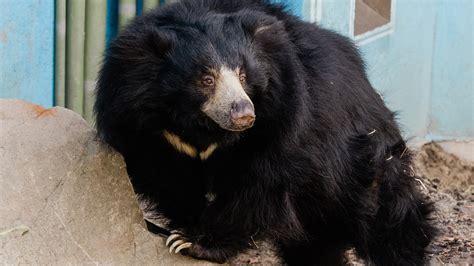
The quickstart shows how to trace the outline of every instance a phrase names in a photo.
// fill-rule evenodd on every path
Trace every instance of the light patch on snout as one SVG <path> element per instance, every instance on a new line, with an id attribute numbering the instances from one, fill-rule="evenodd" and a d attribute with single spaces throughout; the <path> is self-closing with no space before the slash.
<path id="1" fill-rule="evenodd" d="M 240 81 L 238 70 L 232 70 L 226 67 L 222 67 L 219 71 L 216 81 L 215 91 L 203 105 L 201 110 L 209 117 L 223 128 L 232 131 L 238 131 L 233 128 L 230 116 L 230 112 L 232 107 L 232 103 L 244 100 L 251 102 L 250 98 L 246 93 Z"/>
<path id="2" fill-rule="evenodd" d="M 199 154 L 199 158 L 203 161 L 207 160 L 213 153 L 216 149 L 219 146 L 215 143 L 211 144 L 208 148 L 204 150 L 199 152 L 197 148 L 192 145 L 182 141 L 180 137 L 164 129 L 163 134 L 163 135 L 168 142 L 179 152 L 187 155 L 193 158 L 197 158 Z"/>

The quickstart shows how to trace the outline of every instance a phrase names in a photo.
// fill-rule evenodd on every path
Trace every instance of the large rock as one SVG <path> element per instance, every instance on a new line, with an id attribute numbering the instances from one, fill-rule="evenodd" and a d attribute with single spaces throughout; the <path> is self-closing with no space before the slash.
<path id="1" fill-rule="evenodd" d="M 0 100 L 0 262 L 8 264 L 103 264 L 138 265 L 147 264 L 174 265 L 203 263 L 180 256 L 168 254 L 161 238 L 151 235 L 144 227 L 142 215 L 139 209 L 127 175 L 122 157 L 97 140 L 95 132 L 80 116 L 69 110 L 57 107 L 49 109 L 17 100 Z"/>

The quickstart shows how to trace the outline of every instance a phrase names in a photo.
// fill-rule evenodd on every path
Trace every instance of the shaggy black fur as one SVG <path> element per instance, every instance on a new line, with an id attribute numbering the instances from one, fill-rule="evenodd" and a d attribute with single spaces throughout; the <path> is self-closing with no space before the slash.
<path id="1" fill-rule="evenodd" d="M 155 204 L 156 214 L 169 219 L 168 229 L 180 230 L 194 245 L 183 253 L 194 257 L 222 262 L 251 247 L 253 241 L 265 239 L 273 242 L 286 263 L 294 265 L 334 265 L 343 263 L 343 251 L 354 246 L 358 254 L 371 263 L 379 265 L 421 265 L 424 261 L 424 250 L 436 232 L 428 219 L 432 206 L 425 202 L 417 190 L 411 168 L 411 159 L 392 113 L 369 83 L 359 53 L 350 40 L 335 33 L 304 22 L 289 14 L 281 7 L 262 0 L 185 0 L 180 3 L 161 8 L 134 20 L 108 48 L 98 83 L 96 107 L 98 133 L 106 142 L 123 154 L 135 191 Z M 245 89 L 255 106 L 256 120 L 253 127 L 242 132 L 225 131 L 199 110 L 209 95 L 196 87 L 196 82 L 209 68 L 218 70 L 221 65 L 243 68 L 247 74 Z M 219 146 L 208 160 L 195 159 L 177 151 L 163 137 L 163 129 L 172 132 L 201 151 L 214 142 Z M 216 195 L 215 201 L 209 202 L 205 196 L 209 191 Z"/>

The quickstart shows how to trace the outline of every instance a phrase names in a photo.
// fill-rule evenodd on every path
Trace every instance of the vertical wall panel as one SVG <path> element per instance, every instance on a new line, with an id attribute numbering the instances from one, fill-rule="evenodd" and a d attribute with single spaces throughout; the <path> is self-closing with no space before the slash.
<path id="1" fill-rule="evenodd" d="M 143 0 L 136 0 L 136 16 L 140 16 L 142 14 L 143 8 Z"/>
<path id="2" fill-rule="evenodd" d="M 55 91 L 54 97 L 55 105 L 62 106 L 64 107 L 66 103 L 66 91 L 65 87 L 66 77 L 65 67 L 66 61 L 66 0 L 56 0 L 55 13 L 55 26 L 56 24 L 55 33 L 55 81 L 54 85 Z"/>
<path id="3" fill-rule="evenodd" d="M 157 6 L 158 6 L 160 1 L 158 0 L 143 0 L 143 12 L 145 12 Z"/>
<path id="4" fill-rule="evenodd" d="M 114 37 L 115 37 L 118 31 L 118 7 L 119 5 L 118 0 L 107 0 L 107 6 L 106 27 L 106 45 L 112 41 Z"/>
<path id="5" fill-rule="evenodd" d="M 119 0 L 119 19 L 118 17 L 119 28 L 123 28 L 131 19 L 135 17 L 136 13 L 136 0 Z"/>
<path id="6" fill-rule="evenodd" d="M 0 0 L 0 97 L 5 98 L 15 98 L 27 100 L 48 107 L 53 105 L 54 68 L 54 0 L 33 1 L 29 0 Z"/>
<path id="7" fill-rule="evenodd" d="M 103 51 L 105 47 L 106 12 L 106 0 L 87 0 L 86 5 L 86 33 L 85 50 L 84 73 L 84 118 L 91 123 L 93 120 L 93 107 L 95 99 L 95 86 Z"/>
<path id="8" fill-rule="evenodd" d="M 85 19 L 86 1 L 79 1 L 71 0 L 67 2 L 67 23 L 66 27 L 67 31 L 66 42 L 66 106 L 76 112 L 82 115 L 83 113 L 83 99 L 84 95 L 83 91 L 84 77 L 84 50 L 85 28 Z"/>

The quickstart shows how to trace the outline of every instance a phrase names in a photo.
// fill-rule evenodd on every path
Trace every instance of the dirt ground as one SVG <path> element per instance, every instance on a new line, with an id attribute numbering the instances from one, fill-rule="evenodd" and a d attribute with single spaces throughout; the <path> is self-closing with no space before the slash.
<path id="1" fill-rule="evenodd" d="M 474 264 L 474 228 L 473 224 L 474 216 L 474 162 L 462 161 L 455 156 L 445 152 L 439 145 L 431 143 L 424 146 L 416 159 L 415 167 L 417 171 L 422 178 L 424 183 L 423 190 L 426 195 L 435 203 L 436 211 L 434 218 L 441 233 L 429 248 L 431 262 L 440 264 L 442 263 L 470 265 Z"/>
<path id="2" fill-rule="evenodd" d="M 446 152 L 436 143 L 429 143 L 422 147 L 415 158 L 414 167 L 419 177 L 419 185 L 425 196 L 435 203 L 436 211 L 432 217 L 440 231 L 439 235 L 428 248 L 428 260 L 431 265 L 451 264 L 460 265 L 474 265 L 474 228 L 473 224 L 474 216 L 474 162 L 463 161 L 451 154 Z M 232 264 L 261 264 L 265 265 L 280 264 L 272 251 L 271 246 L 265 243 L 254 243 L 258 248 L 240 256 L 234 260 Z M 348 251 L 346 256 L 349 260 L 348 265 L 364 265 L 363 261 L 358 259 L 352 251 Z"/>

